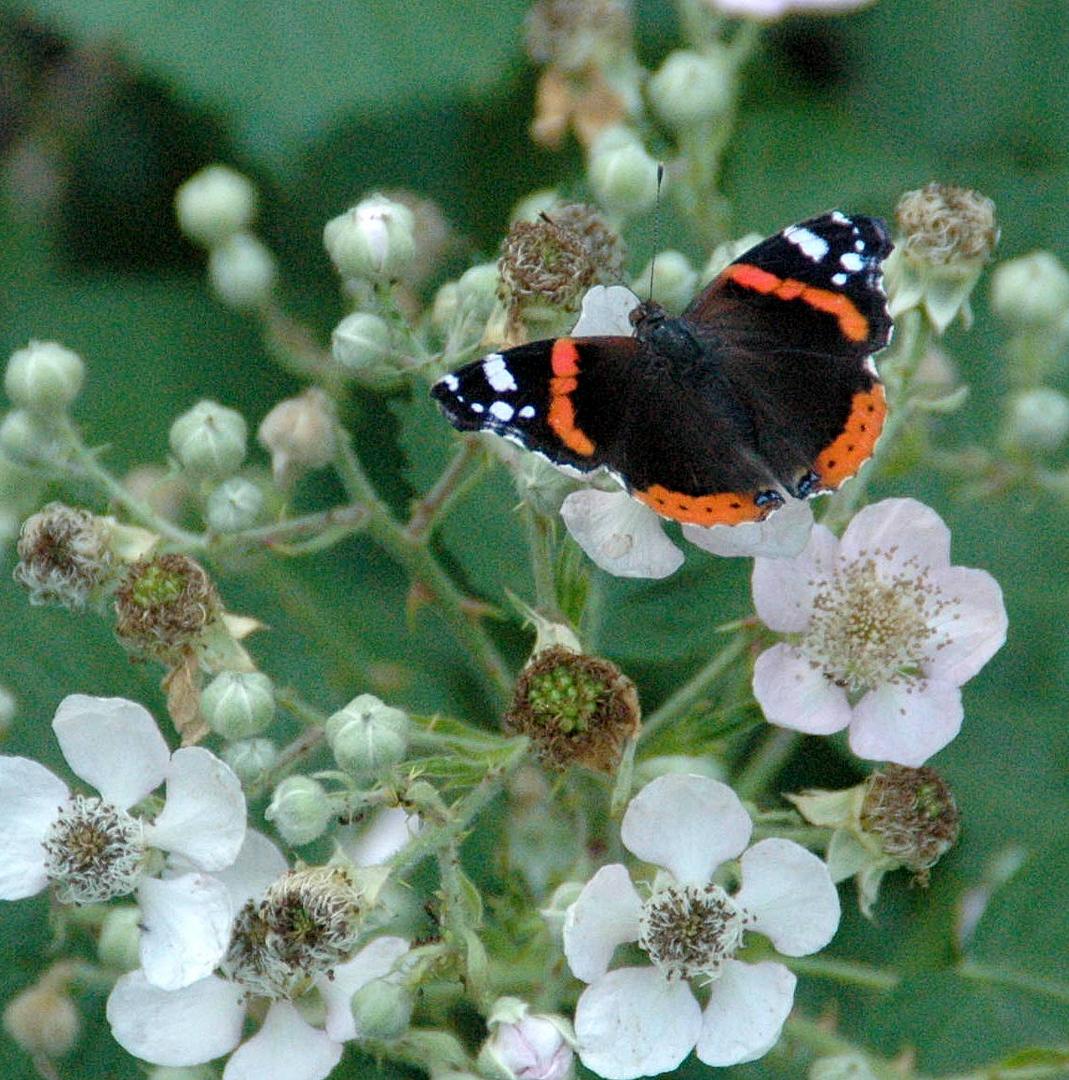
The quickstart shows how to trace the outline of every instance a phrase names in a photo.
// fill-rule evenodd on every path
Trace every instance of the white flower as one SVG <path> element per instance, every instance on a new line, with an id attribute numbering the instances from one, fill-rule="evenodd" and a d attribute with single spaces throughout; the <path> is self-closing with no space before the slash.
<path id="1" fill-rule="evenodd" d="M 674 573 L 683 564 L 684 554 L 665 534 L 661 517 L 622 490 L 603 490 L 593 486 L 568 494 L 561 507 L 561 517 L 570 534 L 597 566 L 619 577 L 662 578 Z M 731 526 L 721 525 L 710 527 L 683 525 L 683 537 L 705 550 L 721 556 L 741 556 L 790 557 L 799 554 L 806 542 L 814 518 L 807 502 L 793 499 L 764 521 Z M 633 335 L 629 314 L 639 303 L 638 297 L 624 286 L 594 286 L 583 297 L 581 314 L 571 336 Z"/>
<path id="2" fill-rule="evenodd" d="M 0 898 L 11 900 L 33 895 L 51 883 L 61 901 L 79 903 L 96 902 L 137 891 L 142 913 L 141 957 L 147 978 L 164 987 L 179 987 L 212 971 L 226 950 L 231 920 L 230 903 L 218 873 L 233 864 L 246 835 L 246 807 L 239 781 L 229 768 L 208 751 L 194 746 L 171 753 L 152 717 L 142 706 L 124 699 L 71 695 L 61 702 L 52 725 L 71 770 L 101 793 L 99 798 L 71 794 L 65 783 L 37 762 L 21 757 L 0 757 L 0 816 L 5 826 L 0 838 Z M 128 812 L 162 783 L 166 783 L 166 798 L 161 812 L 151 821 Z M 159 879 L 151 875 L 157 858 L 150 849 L 169 853 L 172 870 Z"/>
<path id="3" fill-rule="evenodd" d="M 828 734 L 848 727 L 851 750 L 863 758 L 918 767 L 956 736 L 963 718 L 960 686 L 978 672 L 1005 641 L 1007 620 L 999 585 L 986 571 L 950 566 L 950 532 L 935 511 L 912 499 L 889 499 L 865 508 L 854 517 L 839 541 L 823 526 L 815 526 L 806 549 L 794 560 L 755 560 L 753 591 L 756 614 L 772 629 L 791 636 L 758 656 L 754 673 L 754 693 L 770 723 L 814 734 Z"/>
<path id="4" fill-rule="evenodd" d="M 563 948 L 574 975 L 588 983 L 575 1010 L 575 1030 L 582 1063 L 607 1080 L 626 1080 L 673 1070 L 693 1049 L 706 1065 L 729 1065 L 757 1059 L 774 1046 L 793 1001 L 795 976 L 780 962 L 743 963 L 734 958 L 746 932 L 763 933 L 784 956 L 803 956 L 826 946 L 837 929 L 840 910 L 836 889 L 821 859 L 792 842 L 776 838 L 760 841 L 740 856 L 742 887 L 732 896 L 712 880 L 719 864 L 744 852 L 753 824 L 735 793 L 721 782 L 693 775 L 669 774 L 652 781 L 631 801 L 621 827 L 622 842 L 635 856 L 664 868 L 644 901 L 621 864 L 609 864 L 597 872 L 566 912 Z M 608 970 L 616 946 L 637 941 L 654 965 Z M 703 1011 L 687 980 L 696 977 L 709 986 L 709 1000 Z"/>
<path id="5" fill-rule="evenodd" d="M 367 867 L 383 865 L 404 848 L 420 832 L 422 825 L 419 815 L 410 813 L 400 806 L 380 809 L 367 824 L 355 827 L 343 827 L 335 831 L 338 847 L 347 859 L 355 865 Z"/>

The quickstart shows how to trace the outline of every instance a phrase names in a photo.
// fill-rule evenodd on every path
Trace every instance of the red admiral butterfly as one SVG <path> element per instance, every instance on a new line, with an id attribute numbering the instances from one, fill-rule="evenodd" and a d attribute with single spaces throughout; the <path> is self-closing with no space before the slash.
<path id="1" fill-rule="evenodd" d="M 604 467 L 617 477 L 630 493 L 664 517 L 704 526 L 762 520 L 788 496 L 805 498 L 840 487 L 871 455 L 886 415 L 885 395 L 871 356 L 889 342 L 892 326 L 882 286 L 881 262 L 893 248 L 882 220 L 835 211 L 792 226 L 755 246 L 725 269 L 677 318 L 653 302 L 640 303 L 630 315 L 634 336 L 567 337 L 530 343 L 489 355 L 439 379 L 430 392 L 458 430 L 491 430 L 559 464 L 587 472 Z"/>

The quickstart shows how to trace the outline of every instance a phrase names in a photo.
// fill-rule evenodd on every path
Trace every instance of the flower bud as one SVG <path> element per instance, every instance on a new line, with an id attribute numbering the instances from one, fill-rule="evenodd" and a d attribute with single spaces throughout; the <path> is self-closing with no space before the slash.
<path id="1" fill-rule="evenodd" d="M 208 248 L 247 228 L 252 222 L 256 207 L 256 190 L 249 179 L 226 165 L 213 164 L 201 169 L 179 187 L 175 195 L 175 210 L 180 229 L 192 241 Z"/>
<path id="2" fill-rule="evenodd" d="M 124 905 L 108 907 L 102 923 L 97 941 L 97 957 L 104 966 L 115 971 L 125 972 L 137 969 L 140 965 L 140 910 L 136 905 Z"/>
<path id="3" fill-rule="evenodd" d="M 478 1064 L 481 1073 L 496 1080 L 563 1080 L 573 1074 L 573 1035 L 566 1020 L 559 1016 L 532 1014 L 525 1003 L 515 998 L 502 998 L 495 1003 L 488 1019 L 490 1034 L 479 1053 Z"/>
<path id="4" fill-rule="evenodd" d="M 267 676 L 259 672 L 224 671 L 217 675 L 202 692 L 200 706 L 203 718 L 212 731 L 229 741 L 244 739 L 261 733 L 271 724 L 275 715 L 275 702 L 273 684 Z"/>
<path id="5" fill-rule="evenodd" d="M 351 1000 L 351 1009 L 356 1025 L 357 1037 L 381 1040 L 392 1040 L 403 1034 L 410 1025 L 413 1007 L 412 995 L 406 988 L 387 978 L 380 978 L 371 981 L 356 991 Z"/>
<path id="6" fill-rule="evenodd" d="M 273 476 L 278 484 L 286 487 L 300 473 L 312 469 L 322 468 L 332 462 L 336 449 L 334 424 L 335 418 L 333 404 L 324 392 L 317 387 L 311 387 L 299 396 L 282 401 L 271 410 L 261 423 L 258 432 L 258 440 L 271 455 Z"/>
<path id="7" fill-rule="evenodd" d="M 272 740 L 265 738 L 253 738 L 232 742 L 224 747 L 221 754 L 222 759 L 232 770 L 246 788 L 260 781 L 267 772 L 278 762 L 278 749 Z"/>
<path id="8" fill-rule="evenodd" d="M 66 982 L 53 971 L 19 993 L 7 1005 L 3 1014 L 4 1030 L 27 1054 L 51 1059 L 62 1057 L 72 1049 L 80 1034 L 81 1026 L 80 1014 L 67 992 Z"/>
<path id="9" fill-rule="evenodd" d="M 220 533 L 234 533 L 253 527 L 261 518 L 265 502 L 263 491 L 257 484 L 243 477 L 234 476 L 225 480 L 210 493 L 205 506 L 205 520 L 211 530 Z"/>
<path id="10" fill-rule="evenodd" d="M 279 833 L 287 843 L 297 846 L 309 843 L 321 836 L 329 825 L 334 813 L 333 808 L 322 785 L 310 777 L 295 775 L 284 779 L 275 788 L 269 805 L 264 813 L 266 819 L 274 824 Z"/>
<path id="11" fill-rule="evenodd" d="M 228 307 L 242 309 L 263 307 L 270 301 L 276 278 L 275 258 L 262 242 L 249 233 L 235 233 L 210 249 L 208 263 L 209 283 L 217 298 Z"/>
<path id="12" fill-rule="evenodd" d="M 192 1066 L 156 1066 L 149 1069 L 145 1075 L 147 1080 L 217 1080 L 217 1074 L 210 1064 Z"/>
<path id="13" fill-rule="evenodd" d="M 15 697 L 6 687 L 0 686 L 0 741 L 7 737 L 17 711 L 17 703 Z"/>
<path id="14" fill-rule="evenodd" d="M 411 209 L 376 193 L 363 200 L 349 210 L 328 222 L 324 229 L 324 245 L 338 272 L 344 277 L 368 278 L 377 281 L 394 281 L 407 270 L 415 255 L 414 218 Z"/>
<path id="15" fill-rule="evenodd" d="M 1001 263 L 994 270 L 991 285 L 991 301 L 993 310 L 1006 321 L 1021 327 L 1045 326 L 1069 317 L 1069 273 L 1057 257 L 1046 251 L 1037 251 L 1027 255 Z"/>
<path id="16" fill-rule="evenodd" d="M 502 283 L 497 262 L 481 264 L 471 267 L 462 274 L 456 283 L 456 301 L 461 309 L 478 317 L 488 318 L 495 306 Z"/>
<path id="17" fill-rule="evenodd" d="M 1058 390 L 1048 387 L 1039 387 L 1019 392 L 1011 398 L 1006 426 L 1005 438 L 1009 444 L 1034 453 L 1044 453 L 1058 449 L 1069 436 L 1069 399 Z"/>
<path id="18" fill-rule="evenodd" d="M 658 164 L 646 151 L 637 137 L 620 134 L 623 129 L 611 128 L 599 135 L 592 146 L 588 168 L 588 179 L 599 203 L 612 213 L 630 217 L 654 205 L 658 190 Z"/>
<path id="19" fill-rule="evenodd" d="M 387 363 L 393 353 L 390 328 L 383 318 L 368 312 L 355 312 L 342 320 L 335 328 L 332 334 L 332 354 L 335 361 L 349 373 L 357 375 L 373 374 L 382 370 L 395 375 L 397 371 Z"/>
<path id="20" fill-rule="evenodd" d="M 577 881 L 565 881 L 555 889 L 546 908 L 539 909 L 539 913 L 546 922 L 554 940 L 561 941 L 563 929 L 568 909 L 575 903 L 584 887 L 584 883 Z"/>
<path id="21" fill-rule="evenodd" d="M 537 190 L 522 198 L 513 208 L 510 215 L 510 223 L 521 220 L 530 221 L 540 220 L 543 214 L 548 214 L 562 203 L 558 190 L 551 188 Z"/>
<path id="22" fill-rule="evenodd" d="M 692 299 L 699 278 L 684 254 L 674 250 L 667 250 L 656 255 L 653 261 L 652 285 L 651 298 L 670 311 L 682 311 Z M 632 281 L 632 289 L 639 293 L 649 289 L 651 278 L 650 267 L 648 263 L 641 274 Z"/>
<path id="23" fill-rule="evenodd" d="M 807 1080 L 879 1080 L 879 1077 L 863 1053 L 857 1051 L 817 1058 L 810 1066 L 807 1075 Z"/>
<path id="24" fill-rule="evenodd" d="M 359 779 L 374 779 L 404 759 L 408 743 L 409 719 L 402 710 L 390 707 L 372 695 L 363 693 L 329 718 L 326 727 L 327 737 L 338 766 Z"/>
<path id="25" fill-rule="evenodd" d="M 175 420 L 170 429 L 169 439 L 171 450 L 183 468 L 197 478 L 223 479 L 231 475 L 241 466 L 247 451 L 247 424 L 240 413 L 210 400 L 203 400 Z"/>
<path id="26" fill-rule="evenodd" d="M 54 457 L 57 452 L 57 439 L 53 427 L 42 417 L 25 409 L 16 409 L 7 413 L 0 422 L 0 453 L 14 464 L 33 465 Z"/>
<path id="27" fill-rule="evenodd" d="M 686 129 L 723 115 L 732 105 L 734 69 L 727 50 L 723 46 L 711 45 L 703 53 L 686 50 L 680 50 L 670 53 L 660 68 L 649 80 L 648 91 L 651 103 L 662 120 L 670 126 L 678 130 Z"/>
<path id="28" fill-rule="evenodd" d="M 28 346 L 13 353 L 5 370 L 5 389 L 12 403 L 33 413 L 48 416 L 62 414 L 78 395 L 84 382 L 85 366 L 79 355 L 57 343 L 31 341 Z"/>

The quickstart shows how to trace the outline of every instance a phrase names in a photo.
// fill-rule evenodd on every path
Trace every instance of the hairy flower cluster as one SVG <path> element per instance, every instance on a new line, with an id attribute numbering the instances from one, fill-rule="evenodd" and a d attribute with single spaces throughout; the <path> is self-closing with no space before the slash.
<path id="1" fill-rule="evenodd" d="M 635 685 L 610 661 L 575 652 L 562 646 L 553 646 L 535 655 L 525 668 L 516 684 L 513 701 L 504 719 L 506 730 L 530 736 L 542 760 L 561 769 L 574 762 L 602 772 L 612 772 L 618 764 L 626 742 L 638 732 L 641 714 Z"/>
<path id="2" fill-rule="evenodd" d="M 878 837 L 884 853 L 914 872 L 916 882 L 927 885 L 930 869 L 956 843 L 960 830 L 960 815 L 950 788 L 936 770 L 927 767 L 915 768 L 890 765 L 870 775 L 861 809 L 861 823 L 864 829 Z"/>
<path id="3" fill-rule="evenodd" d="M 14 579 L 29 590 L 31 604 L 57 602 L 70 609 L 83 608 L 93 590 L 105 584 L 112 573 L 113 559 L 108 544 L 110 531 L 104 521 L 87 511 L 53 502 L 28 518 L 23 524 L 17 547 L 19 561 L 14 571 Z"/>
<path id="4" fill-rule="evenodd" d="M 971 189 L 931 181 L 925 187 L 903 194 L 896 208 L 896 220 L 903 237 L 902 246 L 905 255 L 917 261 L 937 264 L 986 259 L 995 247 L 1000 233 L 995 220 L 995 207 L 992 200 Z"/>

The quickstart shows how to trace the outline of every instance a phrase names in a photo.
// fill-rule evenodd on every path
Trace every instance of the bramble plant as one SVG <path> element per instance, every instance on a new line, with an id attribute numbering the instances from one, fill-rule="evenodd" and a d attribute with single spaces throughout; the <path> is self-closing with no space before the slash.
<path id="1" fill-rule="evenodd" d="M 99 360 L 50 341 L 31 341 L 9 358 L 4 381 L 11 407 L 0 423 L 0 523 L 18 555 L 13 574 L 27 601 L 112 627 L 116 670 L 133 659 L 159 675 L 166 710 L 58 686 L 52 728 L 69 770 L 62 776 L 26 756 L 0 756 L 0 899 L 50 895 L 54 961 L 5 1006 L 4 1028 L 47 1078 L 77 1043 L 90 992 L 106 988 L 106 1019 L 116 1043 L 159 1076 L 318 1080 L 411 1066 L 435 1079 L 564 1080 L 579 1068 L 609 1080 L 759 1063 L 738 1076 L 932 1077 L 893 1036 L 867 1037 L 848 1021 L 855 997 L 899 1008 L 903 972 L 886 964 L 881 919 L 903 883 L 929 888 L 970 813 L 930 761 L 969 724 L 970 682 L 1005 644 L 1008 622 L 999 585 L 988 571 L 953 564 L 951 533 L 920 480 L 938 470 L 975 497 L 1010 490 L 1069 497 L 1069 470 L 1050 463 L 1069 436 L 1069 400 L 1052 384 L 1069 337 L 1069 272 L 1047 251 L 995 264 L 990 281 L 1012 385 L 995 445 L 944 446 L 939 419 L 971 407 L 941 336 L 971 321 L 970 298 L 994 258 L 999 232 L 992 201 L 965 187 L 929 182 L 884 208 L 896 246 L 883 265 L 894 339 L 875 359 L 889 402 L 883 433 L 859 474 L 818 500 L 791 499 L 762 521 L 709 527 L 665 521 L 604 473 L 578 476 L 488 432 L 457 434 L 426 408 L 442 437 L 419 460 L 422 488 L 406 508 L 382 491 L 351 430 L 357 403 L 426 399 L 433 382 L 488 353 L 488 380 L 512 381 L 497 351 L 570 332 L 631 333 L 621 280 L 673 312 L 761 237 L 735 235 L 721 169 L 739 115 L 741 78 L 767 24 L 794 10 L 850 11 L 857 0 L 679 0 L 681 44 L 651 72 L 640 61 L 625 0 L 538 0 L 527 18 L 527 50 L 539 73 L 530 138 L 554 150 L 576 139 L 586 159 L 582 197 L 534 191 L 502 231 L 500 254 L 443 281 L 449 227 L 434 203 L 405 191 L 370 192 L 323 224 L 323 242 L 347 303 L 326 346 L 284 304 L 285 263 L 256 232 L 257 187 L 227 163 L 197 171 L 174 194 L 178 225 L 206 254 L 210 291 L 261 329 L 268 354 L 303 385 L 254 425 L 236 401 L 199 400 L 172 420 L 168 462 L 118 473 L 76 417 L 80 399 L 103 392 Z M 278 677 L 256 645 L 269 633 L 299 652 L 326 649 L 331 628 L 297 599 L 289 623 L 230 606 L 242 576 L 282 589 L 279 569 L 347 542 L 359 536 L 407 577 L 409 622 L 428 626 L 455 651 L 456 694 L 433 703 L 397 670 L 422 658 L 383 651 L 342 688 Z M 731 576 L 735 602 L 703 613 L 702 653 L 629 665 L 602 643 L 628 636 L 609 599 L 613 578 L 658 579 L 655 616 L 669 628 L 696 575 L 730 574 L 745 559 L 750 586 Z M 1010 1053 L 939 1076 L 1064 1077 L 1069 1061 L 1062 1039 L 1009 1038 Z M 994 976 L 965 956 L 1008 868 L 973 886 L 933 933 L 979 984 Z M 629 230 L 653 212 L 659 193 L 693 238 L 690 256 L 663 250 L 644 268 L 628 256 Z M 521 520 L 527 547 L 474 560 L 451 549 L 456 530 L 478 534 L 492 513 Z M 469 494 L 506 475 L 512 504 Z M 1020 976 L 1020 987 L 1057 999 L 1064 989 Z M 819 262 L 819 236 L 792 241 Z"/>

